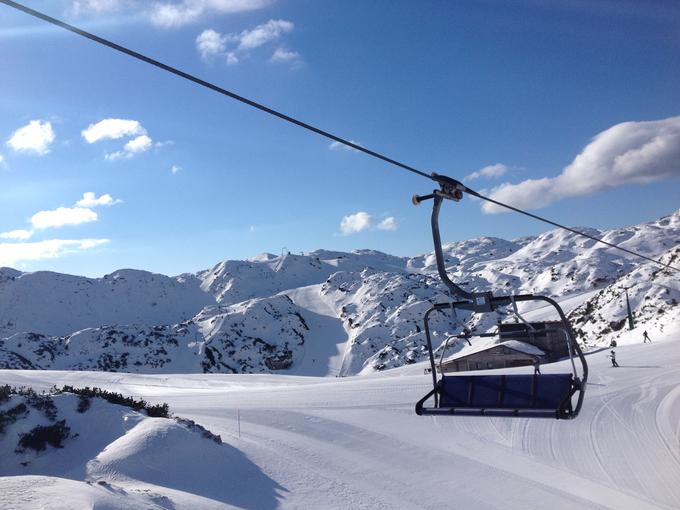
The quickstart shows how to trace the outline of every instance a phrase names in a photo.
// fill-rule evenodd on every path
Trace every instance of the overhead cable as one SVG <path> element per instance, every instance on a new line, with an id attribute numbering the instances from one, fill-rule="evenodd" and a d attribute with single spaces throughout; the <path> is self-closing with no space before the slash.
<path id="1" fill-rule="evenodd" d="M 473 190 L 467 188 L 467 193 L 480 199 L 511 210 L 546 223 L 550 224 L 559 228 L 608 246 L 657 264 L 669 269 L 680 271 L 680 269 L 671 265 L 649 257 L 634 251 L 589 234 L 561 224 L 548 219 L 520 209 L 510 205 L 499 202 L 489 197 L 484 196 Z"/>
<path id="2" fill-rule="evenodd" d="M 10 0 L 0 0 L 0 2 L 47 22 L 120 52 L 139 60 L 207 88 L 245 104 L 332 140 L 406 170 L 425 177 L 430 176 L 426 173 L 374 151 L 368 149 L 358 144 L 340 137 L 247 98 L 181 70 L 108 40 L 18 3 Z"/>

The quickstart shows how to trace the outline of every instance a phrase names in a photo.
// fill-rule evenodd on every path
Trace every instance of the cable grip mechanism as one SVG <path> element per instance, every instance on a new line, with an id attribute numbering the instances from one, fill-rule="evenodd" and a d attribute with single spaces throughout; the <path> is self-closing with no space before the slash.
<path id="1" fill-rule="evenodd" d="M 431 194 L 425 195 L 415 195 L 411 198 L 414 205 L 418 205 L 422 202 L 427 200 L 432 199 L 436 196 L 445 199 L 452 200 L 457 202 L 462 200 L 464 192 L 468 190 L 468 188 L 460 182 L 452 178 L 434 173 L 432 173 L 431 176 L 432 180 L 436 181 L 440 186 L 440 190 L 434 190 Z"/>

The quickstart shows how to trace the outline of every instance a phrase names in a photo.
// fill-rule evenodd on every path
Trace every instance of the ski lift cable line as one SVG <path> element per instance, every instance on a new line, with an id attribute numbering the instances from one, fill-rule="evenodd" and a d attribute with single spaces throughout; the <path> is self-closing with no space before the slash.
<path id="1" fill-rule="evenodd" d="M 429 178 L 429 174 L 345 139 L 278 111 L 181 70 L 123 46 L 52 17 L 39 11 L 32 9 L 21 4 L 10 0 L 0 0 L 1 3 L 86 38 L 156 67 L 219 93 L 240 102 L 325 137 L 334 141 L 382 160 L 386 162 L 419 175 Z"/>
<path id="2" fill-rule="evenodd" d="M 443 176 L 428 173 L 355 143 L 240 95 L 198 77 L 123 46 L 21 4 L 11 0 L 0 0 L 1 3 L 39 19 L 88 39 L 199 85 L 307 130 L 390 164 L 418 175 L 441 183 Z M 485 196 L 471 189 L 454 179 L 447 178 L 449 184 L 455 184 L 458 189 L 471 195 L 499 206 L 519 213 L 540 221 L 571 232 L 578 235 L 676 271 L 680 269 L 623 247 L 520 209 Z"/>
<path id="3" fill-rule="evenodd" d="M 478 198 L 494 204 L 549 224 L 605 245 L 611 247 L 654 263 L 669 269 L 680 271 L 680 268 L 671 265 L 660 261 L 613 243 L 570 227 L 561 224 L 548 219 L 509 205 L 497 201 L 489 197 L 484 196 L 475 191 L 466 187 L 465 191 L 469 194 Z"/>

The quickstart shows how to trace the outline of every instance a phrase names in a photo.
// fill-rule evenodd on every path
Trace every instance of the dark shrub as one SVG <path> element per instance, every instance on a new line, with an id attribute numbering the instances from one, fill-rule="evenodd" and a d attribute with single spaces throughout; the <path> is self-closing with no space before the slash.
<path id="1" fill-rule="evenodd" d="M 21 403 L 16 406 L 8 410 L 4 411 L 0 411 L 0 434 L 4 434 L 7 426 L 12 424 L 16 422 L 20 415 L 25 415 L 28 411 L 28 409 L 24 403 Z"/>
<path id="2" fill-rule="evenodd" d="M 218 444 L 222 444 L 221 436 L 214 433 L 208 430 L 204 427 L 190 419 L 185 418 L 175 417 L 175 421 L 183 425 L 191 430 L 199 432 L 203 437 L 212 441 Z"/>
<path id="3" fill-rule="evenodd" d="M 78 395 L 81 398 L 94 398 L 99 397 L 113 404 L 125 406 L 137 411 L 146 411 L 148 416 L 169 418 L 170 414 L 169 407 L 167 403 L 151 405 L 142 399 L 137 400 L 131 397 L 126 397 L 119 393 L 112 392 L 95 387 L 76 388 L 68 385 L 55 392 L 58 393 L 70 393 Z M 79 409 L 81 405 L 79 401 Z"/>
<path id="4" fill-rule="evenodd" d="M 8 385 L 3 385 L 1 386 L 0 387 L 0 404 L 1 404 L 9 400 L 9 398 L 12 393 L 12 388 Z"/>
<path id="5" fill-rule="evenodd" d="M 48 444 L 56 448 L 62 448 L 62 442 L 67 439 L 70 433 L 70 427 L 66 426 L 65 420 L 61 420 L 50 426 L 36 426 L 29 433 L 21 434 L 16 451 L 18 453 L 23 453 L 27 449 L 31 449 L 40 452 L 45 450 Z"/>
<path id="6" fill-rule="evenodd" d="M 83 395 L 79 395 L 79 398 L 77 408 L 77 412 L 79 413 L 83 413 L 87 411 L 90 407 L 91 403 L 90 397 Z"/>

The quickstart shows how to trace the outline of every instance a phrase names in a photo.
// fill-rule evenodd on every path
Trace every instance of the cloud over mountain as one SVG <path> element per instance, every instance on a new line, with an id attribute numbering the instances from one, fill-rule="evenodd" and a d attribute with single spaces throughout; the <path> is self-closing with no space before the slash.
<path id="1" fill-rule="evenodd" d="M 342 234 L 347 235 L 369 229 L 372 225 L 372 217 L 368 212 L 359 211 L 359 212 L 342 217 L 340 228 Z"/>
<path id="2" fill-rule="evenodd" d="M 615 125 L 596 135 L 575 159 L 558 176 L 526 180 L 516 184 L 505 183 L 491 190 L 491 198 L 520 208 L 535 209 L 547 206 L 565 198 L 589 195 L 628 184 L 645 184 L 669 178 L 680 176 L 680 116 L 656 121 L 626 122 Z M 481 208 L 487 213 L 497 213 L 505 210 L 486 202 Z"/>

